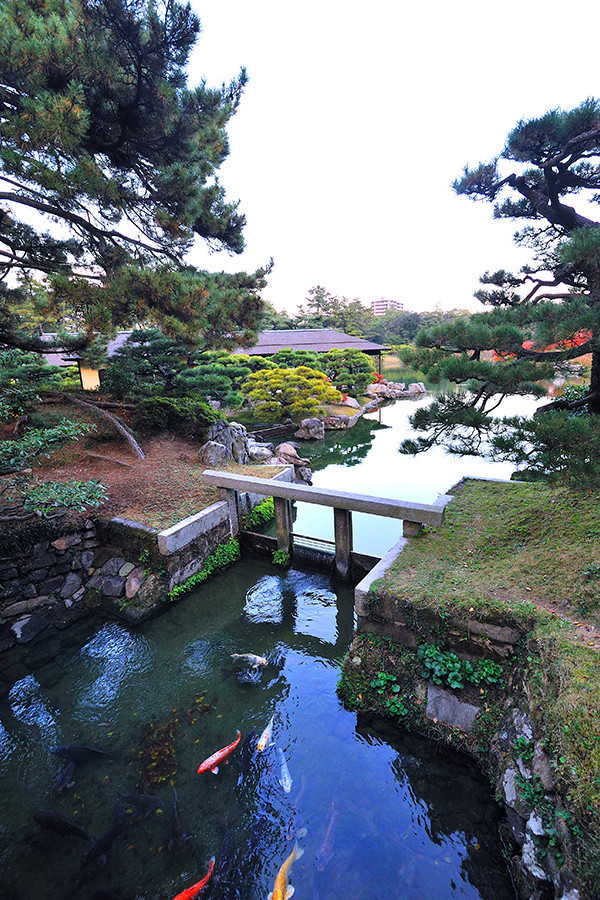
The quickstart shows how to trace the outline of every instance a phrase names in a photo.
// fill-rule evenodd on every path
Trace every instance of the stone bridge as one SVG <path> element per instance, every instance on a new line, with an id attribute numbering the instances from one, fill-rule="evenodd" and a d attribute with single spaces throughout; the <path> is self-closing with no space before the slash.
<path id="1" fill-rule="evenodd" d="M 443 522 L 445 507 L 452 498 L 448 495 L 441 495 L 433 505 L 345 492 L 299 484 L 291 484 L 263 478 L 225 473 L 213 470 L 204 470 L 203 475 L 204 483 L 222 488 L 227 491 L 231 520 L 241 525 L 238 507 L 238 493 L 245 492 L 273 497 L 278 548 L 292 554 L 293 548 L 292 512 L 291 505 L 294 500 L 333 508 L 335 543 L 335 567 L 338 577 L 348 578 L 352 553 L 352 512 L 359 512 L 404 520 L 403 533 L 405 537 L 414 536 L 426 525 L 437 526 Z"/>

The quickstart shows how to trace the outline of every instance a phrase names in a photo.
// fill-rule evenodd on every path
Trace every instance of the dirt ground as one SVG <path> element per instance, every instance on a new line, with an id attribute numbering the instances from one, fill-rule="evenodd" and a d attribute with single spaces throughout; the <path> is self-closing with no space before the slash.
<path id="1" fill-rule="evenodd" d="M 81 440 L 63 449 L 37 471 L 40 478 L 59 481 L 74 481 L 101 480 L 107 489 L 107 500 L 100 509 L 103 515 L 129 518 L 154 528 L 165 528 L 209 505 L 217 499 L 216 488 L 203 485 L 201 474 L 203 466 L 197 460 L 199 445 L 173 436 L 162 435 L 139 441 L 145 456 L 145 460 L 137 459 L 123 440 L 104 441 L 99 446 L 87 440 Z"/>

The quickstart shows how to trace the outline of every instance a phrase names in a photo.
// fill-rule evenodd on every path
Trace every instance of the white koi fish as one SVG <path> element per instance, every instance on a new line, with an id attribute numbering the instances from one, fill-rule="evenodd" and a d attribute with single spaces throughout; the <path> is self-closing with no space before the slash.
<path id="1" fill-rule="evenodd" d="M 272 736 L 272 732 L 274 721 L 274 714 L 270 720 L 260 737 L 257 744 L 257 749 L 260 753 L 268 746 L 271 741 Z"/>
<path id="2" fill-rule="evenodd" d="M 281 777 L 279 782 L 285 793 L 290 793 L 292 786 L 292 780 L 282 748 L 277 748 L 277 750 L 281 764 Z"/>
<path id="3" fill-rule="evenodd" d="M 294 895 L 294 887 L 288 884 L 288 880 L 289 874 L 292 864 L 302 856 L 304 852 L 303 848 L 300 848 L 296 842 L 292 851 L 282 865 L 275 879 L 273 890 L 268 896 L 268 900 L 288 900 Z"/>
<path id="4" fill-rule="evenodd" d="M 267 662 L 266 658 L 260 656 L 252 653 L 244 653 L 242 654 L 232 653 L 231 658 L 238 660 L 242 660 L 246 662 L 253 668 L 258 668 L 258 666 L 266 666 Z"/>

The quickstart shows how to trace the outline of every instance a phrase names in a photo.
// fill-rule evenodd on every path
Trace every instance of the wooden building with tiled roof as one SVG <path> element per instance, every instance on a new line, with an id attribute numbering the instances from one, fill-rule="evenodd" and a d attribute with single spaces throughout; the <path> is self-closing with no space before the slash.
<path id="1" fill-rule="evenodd" d="M 381 371 L 381 354 L 391 348 L 364 339 L 328 328 L 326 329 L 289 329 L 262 331 L 258 333 L 256 344 L 248 348 L 239 348 L 233 352 L 251 355 L 271 356 L 283 349 L 302 350 L 314 352 L 327 352 L 333 349 L 357 349 L 368 355 L 378 357 L 379 371 Z"/>

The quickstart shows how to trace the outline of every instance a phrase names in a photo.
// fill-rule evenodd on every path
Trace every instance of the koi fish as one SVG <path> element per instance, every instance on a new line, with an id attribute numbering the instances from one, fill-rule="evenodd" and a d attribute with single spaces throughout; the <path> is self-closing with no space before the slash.
<path id="1" fill-rule="evenodd" d="M 73 760 L 69 760 L 62 769 L 57 778 L 55 787 L 57 792 L 62 792 L 65 788 L 69 788 L 73 787 L 75 783 L 73 777 L 77 763 Z"/>
<path id="2" fill-rule="evenodd" d="M 92 862 L 96 861 L 102 865 L 106 865 L 106 857 L 108 851 L 124 828 L 124 821 L 125 813 L 120 809 L 111 828 L 93 842 L 83 858 L 82 864 L 87 865 Z"/>
<path id="3" fill-rule="evenodd" d="M 143 819 L 148 818 L 151 813 L 161 812 L 164 807 L 163 801 L 151 795 L 141 794 L 133 794 L 131 795 L 120 795 L 119 800 L 124 807 L 126 812 L 130 812 L 134 806 L 140 813 L 143 813 Z"/>
<path id="4" fill-rule="evenodd" d="M 292 786 L 292 780 L 282 748 L 277 748 L 277 750 L 281 765 L 281 777 L 279 782 L 285 793 L 290 793 Z"/>
<path id="5" fill-rule="evenodd" d="M 33 814 L 33 818 L 43 829 L 67 836 L 75 836 L 91 842 L 91 837 L 79 825 L 60 814 L 50 810 L 39 810 Z"/>
<path id="6" fill-rule="evenodd" d="M 223 762 L 225 764 L 229 756 L 237 747 L 241 740 L 241 732 L 238 730 L 237 738 L 232 743 L 221 749 L 216 751 L 201 763 L 197 771 L 200 774 L 206 771 L 210 770 L 213 774 L 217 774 L 219 763 Z"/>
<path id="7" fill-rule="evenodd" d="M 172 821 L 172 836 L 168 845 L 169 850 L 175 849 L 180 852 L 184 850 L 190 837 L 186 834 L 180 812 L 177 794 L 175 787 L 173 785 L 173 796 L 174 794 Z"/>
<path id="8" fill-rule="evenodd" d="M 271 740 L 274 721 L 274 714 L 270 720 L 260 737 L 257 744 L 257 749 L 260 753 L 267 747 Z"/>
<path id="9" fill-rule="evenodd" d="M 288 877 L 292 864 L 302 856 L 304 852 L 303 848 L 300 848 L 296 842 L 292 851 L 282 865 L 275 879 L 273 890 L 268 896 L 268 900 L 288 900 L 294 893 L 294 887 L 288 884 Z"/>
<path id="10" fill-rule="evenodd" d="M 317 870 L 322 872 L 332 858 L 334 854 L 335 820 L 337 816 L 338 812 L 335 808 L 332 801 L 332 812 L 331 817 L 325 837 L 321 846 L 317 854 Z"/>
<path id="11" fill-rule="evenodd" d="M 63 758 L 73 761 L 77 763 L 90 761 L 105 757 L 112 758 L 112 753 L 92 747 L 77 745 L 63 745 L 50 748 L 50 752 Z"/>
<path id="12" fill-rule="evenodd" d="M 215 884 L 228 884 L 230 881 L 231 872 L 234 860 L 234 851 L 230 828 L 226 824 L 224 832 L 223 840 L 215 858 L 215 866 L 213 876 L 213 890 Z"/>
<path id="13" fill-rule="evenodd" d="M 259 666 L 263 666 L 267 665 L 267 659 L 252 653 L 244 653 L 242 654 L 232 653 L 231 658 L 238 660 L 243 660 L 247 662 L 252 668 L 256 668 Z"/>
<path id="14" fill-rule="evenodd" d="M 207 885 L 211 877 L 215 863 L 214 857 L 210 860 L 208 872 L 202 879 L 183 891 L 177 894 L 172 900 L 194 900 L 204 889 Z"/>

